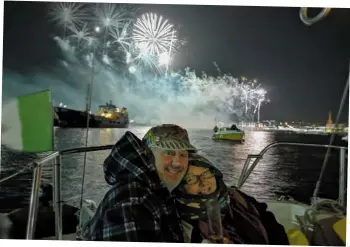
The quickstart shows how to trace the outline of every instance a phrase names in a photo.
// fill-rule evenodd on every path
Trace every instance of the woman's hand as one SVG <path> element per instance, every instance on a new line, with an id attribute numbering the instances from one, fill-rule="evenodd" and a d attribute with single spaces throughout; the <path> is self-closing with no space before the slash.
<path id="1" fill-rule="evenodd" d="M 224 236 L 224 240 L 223 238 L 224 242 L 223 240 L 224 244 L 233 244 L 233 242 L 229 239 L 225 237 Z"/>
<path id="2" fill-rule="evenodd" d="M 204 240 L 200 243 L 205 244 L 209 244 L 211 243 L 218 244 L 221 242 L 215 241 L 211 241 L 207 239 L 202 239 Z M 225 237 L 224 236 L 222 244 L 233 244 L 233 242 L 229 239 Z"/>
<path id="3" fill-rule="evenodd" d="M 209 240 L 205 239 L 203 239 L 201 243 L 202 244 L 210 244 L 211 242 Z"/>

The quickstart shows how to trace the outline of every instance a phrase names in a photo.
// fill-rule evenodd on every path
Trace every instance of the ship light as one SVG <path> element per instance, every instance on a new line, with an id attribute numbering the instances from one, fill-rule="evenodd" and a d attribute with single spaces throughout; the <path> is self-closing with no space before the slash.
<path id="1" fill-rule="evenodd" d="M 106 114 L 107 119 L 108 118 L 112 117 L 111 116 L 110 112 L 109 114 Z"/>

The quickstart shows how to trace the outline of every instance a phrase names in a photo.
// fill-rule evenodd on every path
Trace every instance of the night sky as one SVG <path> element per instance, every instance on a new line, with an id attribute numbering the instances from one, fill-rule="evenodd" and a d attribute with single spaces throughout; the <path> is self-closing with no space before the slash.
<path id="1" fill-rule="evenodd" d="M 202 6 L 145 5 L 143 11 L 153 11 L 165 16 L 172 22 L 181 25 L 180 35 L 188 40 L 187 45 L 181 48 L 178 56 L 174 62 L 173 68 L 183 68 L 188 66 L 199 72 L 203 70 L 210 74 L 216 75 L 216 70 L 213 65 L 213 61 L 217 62 L 222 72 L 231 74 L 238 77 L 243 75 L 249 78 L 257 78 L 267 90 L 271 103 L 262 107 L 261 118 L 288 121 L 304 120 L 309 121 L 326 122 L 328 115 L 328 110 L 332 111 L 334 120 L 348 75 L 350 55 L 350 11 L 346 9 L 333 9 L 330 15 L 325 19 L 309 28 L 299 20 L 299 8 L 266 7 Z M 46 20 L 46 3 L 28 2 L 5 2 L 4 33 L 4 68 L 21 73 L 29 72 L 33 67 L 48 68 L 55 65 L 59 50 L 52 38 L 57 30 L 53 25 Z M 348 102 L 342 120 L 346 122 L 348 114 Z"/>

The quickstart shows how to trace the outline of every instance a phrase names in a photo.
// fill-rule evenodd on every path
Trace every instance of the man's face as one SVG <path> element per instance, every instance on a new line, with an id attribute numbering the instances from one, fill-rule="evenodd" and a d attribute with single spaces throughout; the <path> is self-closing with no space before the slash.
<path id="1" fill-rule="evenodd" d="M 151 148 L 155 158 L 155 165 L 157 169 L 160 179 L 163 181 L 170 191 L 174 189 L 181 181 L 186 173 L 188 166 L 188 151 L 182 150 L 168 150 L 156 148 Z"/>

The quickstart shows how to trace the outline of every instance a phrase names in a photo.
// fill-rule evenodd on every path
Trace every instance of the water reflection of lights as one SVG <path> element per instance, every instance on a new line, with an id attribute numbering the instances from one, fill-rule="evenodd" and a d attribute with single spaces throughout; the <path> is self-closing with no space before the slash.
<path id="1" fill-rule="evenodd" d="M 253 148 L 253 152 L 257 153 L 258 152 L 259 152 L 266 146 L 272 142 L 267 138 L 269 137 L 268 132 L 260 131 L 251 131 L 253 132 L 249 132 L 251 143 L 249 143 Z"/>
<path id="2" fill-rule="evenodd" d="M 244 190 L 246 189 L 251 192 L 255 195 L 260 194 L 263 187 L 265 192 L 270 186 L 269 180 L 273 179 L 274 173 L 272 168 L 275 162 L 271 162 L 271 160 L 275 160 L 275 157 L 269 157 L 268 159 L 264 159 L 260 160 L 258 164 L 248 178 L 242 189 Z M 247 131 L 246 134 L 246 141 L 243 148 L 245 154 L 248 148 L 248 154 L 259 154 L 262 149 L 274 141 L 271 137 L 268 132 L 260 131 Z M 233 145 L 233 151 L 232 156 L 235 157 L 239 147 Z M 245 159 L 243 162 L 239 162 L 242 171 L 244 165 Z M 268 153 L 263 156 L 265 157 L 270 156 Z M 254 159 L 251 159 L 250 165 L 253 163 Z"/>
<path id="3" fill-rule="evenodd" d="M 118 140 L 113 140 L 114 138 L 113 139 L 113 134 L 111 129 L 101 129 L 99 134 L 100 144 L 101 145 L 109 145 L 113 144 Z"/>

